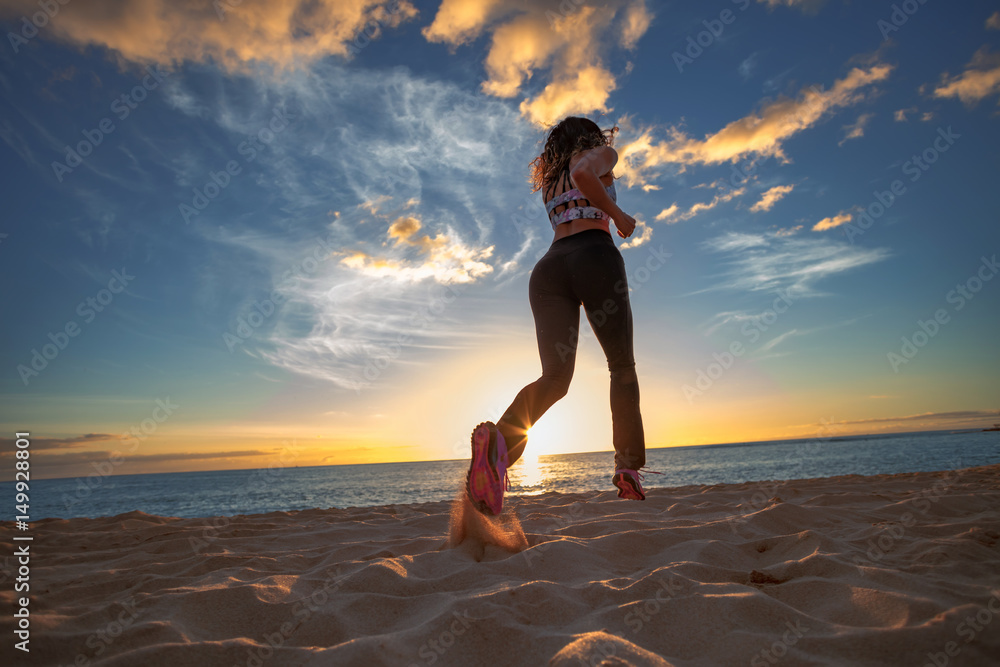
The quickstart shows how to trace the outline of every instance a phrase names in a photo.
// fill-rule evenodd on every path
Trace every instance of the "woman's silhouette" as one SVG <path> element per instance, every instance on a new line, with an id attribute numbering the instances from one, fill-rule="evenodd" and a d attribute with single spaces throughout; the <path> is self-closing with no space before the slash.
<path id="1" fill-rule="evenodd" d="M 616 467 L 612 479 L 621 498 L 644 500 L 638 470 L 645 464 L 645 447 L 633 350 L 632 317 L 624 261 L 609 232 L 612 221 L 622 239 L 632 235 L 636 221 L 616 204 L 613 169 L 619 157 L 611 144 L 617 127 L 605 132 L 587 118 L 567 117 L 552 128 L 547 135 L 543 153 L 532 162 L 533 189 L 542 191 L 554 233 L 552 246 L 536 264 L 529 280 L 529 293 L 543 375 L 522 389 L 496 424 L 487 421 L 477 425 L 472 434 L 472 459 L 467 477 L 467 497 L 481 513 L 499 515 L 508 483 L 506 471 L 521 455 L 527 443 L 527 430 L 568 390 L 574 369 L 581 304 L 606 356 L 611 377 L 610 394 Z"/>

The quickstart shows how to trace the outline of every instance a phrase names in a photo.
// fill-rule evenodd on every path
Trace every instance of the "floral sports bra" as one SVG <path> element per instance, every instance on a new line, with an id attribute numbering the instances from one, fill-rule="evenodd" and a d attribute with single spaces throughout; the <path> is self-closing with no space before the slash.
<path id="1" fill-rule="evenodd" d="M 547 202 L 546 207 L 554 232 L 558 225 L 577 219 L 599 219 L 606 222 L 610 221 L 610 216 L 602 210 L 593 206 L 589 202 L 577 188 L 571 188 Z M 574 200 L 584 204 L 571 206 L 557 214 L 553 214 L 553 210 L 558 207 Z M 604 187 L 612 200 L 616 202 L 616 192 L 614 184 Z M 567 188 L 571 185 L 568 167 L 563 174 L 563 181 Z"/>

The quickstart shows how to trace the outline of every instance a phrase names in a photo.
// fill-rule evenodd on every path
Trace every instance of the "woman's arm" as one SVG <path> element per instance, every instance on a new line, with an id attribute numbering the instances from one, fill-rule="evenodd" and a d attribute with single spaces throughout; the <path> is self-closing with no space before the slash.
<path id="1" fill-rule="evenodd" d="M 617 152 L 609 146 L 602 146 L 584 151 L 571 169 L 570 177 L 573 184 L 591 204 L 608 214 L 615 223 L 621 237 L 626 238 L 634 231 L 635 220 L 623 211 L 608 194 L 599 178 L 611 172 L 618 160 Z"/>

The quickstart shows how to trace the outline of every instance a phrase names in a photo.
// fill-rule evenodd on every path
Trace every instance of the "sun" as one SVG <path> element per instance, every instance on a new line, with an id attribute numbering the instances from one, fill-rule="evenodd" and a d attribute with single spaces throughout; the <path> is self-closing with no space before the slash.
<path id="1" fill-rule="evenodd" d="M 557 415 L 547 414 L 528 429 L 528 442 L 523 456 L 530 456 L 536 459 L 539 456 L 560 453 L 559 443 L 560 434 L 565 434 L 566 430 L 560 423 Z"/>

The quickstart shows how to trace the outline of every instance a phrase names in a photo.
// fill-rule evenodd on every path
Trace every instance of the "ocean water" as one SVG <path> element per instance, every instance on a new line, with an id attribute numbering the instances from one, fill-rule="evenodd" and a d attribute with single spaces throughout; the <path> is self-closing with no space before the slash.
<path id="1" fill-rule="evenodd" d="M 111 516 L 135 510 L 162 516 L 187 517 L 227 516 L 318 508 L 385 505 L 450 500 L 463 485 L 468 460 L 443 461 L 152 474 L 37 480 L 30 483 L 30 520 L 52 517 L 62 518 Z M 965 431 L 961 432 L 930 432 L 652 449 L 647 450 L 647 468 L 664 473 L 646 476 L 646 488 L 773 480 L 785 480 L 853 474 L 865 475 L 945 470 L 1000 463 L 1000 432 Z M 517 462 L 510 471 L 511 495 L 530 495 L 552 492 L 613 491 L 610 480 L 613 469 L 613 451 L 544 456 Z M 13 481 L 0 484 L 0 497 L 14 499 Z"/>

